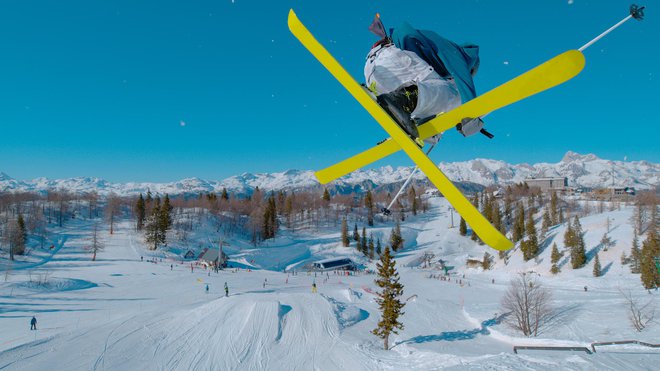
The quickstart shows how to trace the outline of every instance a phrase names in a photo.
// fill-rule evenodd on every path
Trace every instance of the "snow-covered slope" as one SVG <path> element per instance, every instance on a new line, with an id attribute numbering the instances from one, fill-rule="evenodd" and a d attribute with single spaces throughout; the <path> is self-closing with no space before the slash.
<path id="1" fill-rule="evenodd" d="M 660 327 L 656 322 L 639 334 L 628 322 L 628 309 L 623 293 L 629 293 L 641 303 L 658 300 L 658 292 L 643 290 L 638 275 L 630 274 L 629 267 L 620 265 L 620 254 L 630 250 L 632 207 L 621 205 L 621 209 L 582 218 L 590 263 L 577 271 L 563 263 L 560 275 L 550 275 L 549 250 L 546 246 L 538 258 L 523 263 L 517 251 L 507 264 L 496 258 L 492 271 L 465 267 L 466 257 L 480 258 L 489 249 L 459 235 L 458 228 L 448 228 L 452 220 L 445 198 L 430 198 L 430 212 L 411 217 L 402 226 L 405 248 L 396 254 L 406 305 L 401 320 L 405 328 L 390 337 L 391 351 L 382 350 L 382 341 L 371 334 L 381 317 L 375 299 L 374 274 L 349 275 L 282 272 L 282 266 L 301 266 L 304 262 L 334 256 L 349 256 L 374 268 L 351 247 L 340 246 L 338 228 L 321 229 L 304 236 L 284 233 L 266 246 L 258 247 L 231 242 L 230 256 L 255 263 L 252 269 L 207 272 L 163 251 L 147 251 L 129 220 L 117 224 L 114 234 L 101 233 L 106 247 L 93 263 L 86 247 L 94 221 L 78 219 L 53 232 L 54 250 L 35 248 L 33 252 L 14 264 L 0 283 L 0 325 L 0 369 L 15 370 L 83 369 L 144 370 L 236 369 L 241 370 L 454 370 L 479 369 L 504 370 L 655 370 L 659 350 L 635 346 L 600 347 L 595 354 L 565 351 L 513 351 L 514 345 L 587 346 L 592 342 L 633 339 L 657 343 Z M 552 304 L 557 314 L 536 338 L 525 338 L 504 324 L 500 303 L 509 279 L 521 272 L 538 272 L 541 283 L 552 290 Z M 441 280 L 442 269 L 425 267 L 420 263 L 427 252 L 455 267 L 449 280 Z M 609 225 L 614 245 L 604 252 L 598 241 Z M 602 277 L 591 276 L 592 259 L 597 250 L 603 267 Z M 548 234 L 562 251 L 563 226 L 554 226 Z M 386 241 L 391 222 L 380 222 L 372 231 Z M 38 317 L 37 331 L 28 330 L 31 316 Z M 231 291 L 226 298 L 223 288 L 226 281 Z M 311 292 L 312 282 L 319 288 L 317 294 Z"/>
<path id="2" fill-rule="evenodd" d="M 514 165 L 502 161 L 485 159 L 476 159 L 464 162 L 440 163 L 440 167 L 453 181 L 461 183 L 468 187 L 472 184 L 487 185 L 518 183 L 530 177 L 551 177 L 560 176 L 567 177 L 571 186 L 599 187 L 608 186 L 613 182 L 617 186 L 631 186 L 640 189 L 651 189 L 660 185 L 660 164 L 645 161 L 631 162 L 613 161 L 601 159 L 592 154 L 582 155 L 569 151 L 559 163 L 520 164 Z M 218 192 L 225 188 L 232 193 L 249 194 L 257 187 L 265 191 L 292 190 L 320 187 L 312 171 L 289 170 L 284 172 L 274 173 L 246 173 L 221 180 L 205 180 L 197 178 L 191 178 L 169 183 L 111 183 L 99 178 L 82 177 L 58 180 L 39 178 L 29 181 L 16 180 L 0 172 L 0 191 L 27 191 L 42 192 L 50 190 L 64 189 L 70 192 L 82 193 L 95 191 L 102 195 L 113 193 L 124 195 L 144 193 L 149 189 L 153 192 L 175 194 L 207 192 Z M 376 169 L 358 170 L 332 183 L 330 187 L 334 193 L 347 193 L 382 187 L 387 187 L 402 181 L 408 177 L 413 168 L 387 166 Z M 426 178 L 419 172 L 415 177 L 420 183 Z"/>

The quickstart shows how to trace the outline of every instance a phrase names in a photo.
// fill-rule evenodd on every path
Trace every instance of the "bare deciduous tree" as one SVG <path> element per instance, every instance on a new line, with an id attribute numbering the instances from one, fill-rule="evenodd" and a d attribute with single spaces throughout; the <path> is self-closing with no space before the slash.
<path id="1" fill-rule="evenodd" d="M 655 310 L 652 299 L 642 305 L 638 299 L 633 297 L 631 292 L 625 293 L 622 290 L 621 293 L 627 302 L 629 319 L 633 327 L 639 332 L 640 332 L 650 324 L 654 320 Z"/>
<path id="2" fill-rule="evenodd" d="M 512 280 L 508 289 L 502 300 L 501 305 L 504 313 L 508 313 L 506 323 L 515 329 L 519 330 L 526 336 L 537 336 L 540 329 L 552 318 L 554 310 L 551 304 L 551 294 L 549 290 L 542 286 L 540 282 L 534 277 L 529 274 L 522 273 L 516 278 Z"/>
<path id="3" fill-rule="evenodd" d="M 110 227 L 110 234 L 114 234 L 114 224 L 120 212 L 121 204 L 121 200 L 118 196 L 114 194 L 110 194 L 107 198 L 105 210 L 105 215 Z"/>
<path id="4" fill-rule="evenodd" d="M 104 245 L 102 241 L 100 240 L 98 223 L 95 223 L 92 230 L 92 234 L 90 238 L 90 244 L 88 249 L 93 253 L 92 261 L 95 261 L 97 253 L 98 252 L 103 250 L 104 249 Z"/>

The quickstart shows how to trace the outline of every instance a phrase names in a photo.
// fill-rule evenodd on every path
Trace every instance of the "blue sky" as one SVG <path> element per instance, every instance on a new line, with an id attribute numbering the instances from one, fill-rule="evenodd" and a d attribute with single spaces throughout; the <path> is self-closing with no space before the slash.
<path id="1" fill-rule="evenodd" d="M 292 169 L 321 169 L 367 148 L 386 137 L 385 132 L 288 31 L 286 20 L 290 8 L 357 80 L 361 82 L 364 58 L 375 38 L 367 29 L 375 12 L 380 12 L 386 27 L 395 27 L 402 21 L 437 32 L 457 42 L 471 42 L 480 45 L 481 66 L 475 83 L 480 94 L 564 51 L 578 48 L 627 15 L 628 1 L 580 0 L 526 1 L 522 0 L 382 1 L 255 1 L 251 0 L 147 1 L 69 1 L 3 0 L 0 9 L 0 170 L 15 178 L 95 176 L 114 181 L 169 181 L 195 176 L 207 179 L 220 179 L 245 172 L 277 172 Z M 594 153 L 603 158 L 660 161 L 660 126 L 657 118 L 660 54 L 657 44 L 660 34 L 657 11 L 652 6 L 643 22 L 631 20 L 586 51 L 586 69 L 570 82 L 489 115 L 486 120 L 489 130 L 497 136 L 492 141 L 482 136 L 463 138 L 453 131 L 447 134 L 432 157 L 435 162 L 490 158 L 516 163 L 557 162 L 567 150 Z M 412 165 L 402 153 L 372 165 Z"/>

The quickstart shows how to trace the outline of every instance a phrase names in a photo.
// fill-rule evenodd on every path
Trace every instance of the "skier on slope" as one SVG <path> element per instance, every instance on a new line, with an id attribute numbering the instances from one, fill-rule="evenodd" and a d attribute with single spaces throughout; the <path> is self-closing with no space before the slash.
<path id="1" fill-rule="evenodd" d="M 31 325 L 30 330 L 37 330 L 36 323 L 37 325 L 37 320 L 35 316 L 33 316 L 30 322 Z"/>
<path id="2" fill-rule="evenodd" d="M 378 14 L 368 29 L 382 39 L 373 45 L 367 57 L 364 71 L 367 88 L 377 97 L 377 101 L 412 138 L 421 146 L 417 126 L 431 119 L 441 113 L 447 112 L 476 97 L 476 92 L 473 80 L 479 66 L 478 46 L 469 44 L 460 46 L 431 31 L 416 30 L 406 22 L 387 34 Z M 465 136 L 470 136 L 480 131 L 488 137 L 493 137 L 483 127 L 483 121 L 479 118 L 467 118 L 457 125 L 457 129 Z M 426 140 L 431 143 L 437 143 L 441 134 Z"/>

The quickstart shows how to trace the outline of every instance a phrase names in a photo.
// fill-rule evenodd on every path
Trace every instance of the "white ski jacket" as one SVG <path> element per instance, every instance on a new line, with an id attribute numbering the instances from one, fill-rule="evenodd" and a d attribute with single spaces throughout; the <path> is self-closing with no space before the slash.
<path id="1" fill-rule="evenodd" d="M 461 101 L 460 95 L 453 81 L 443 79 L 435 72 L 433 68 L 413 52 L 402 50 L 391 44 L 382 44 L 375 47 L 369 52 L 364 69 L 365 79 L 368 88 L 377 95 L 388 93 L 405 86 L 418 85 L 418 99 L 416 107 L 410 117 L 422 119 L 448 111 L 460 105 Z"/>

